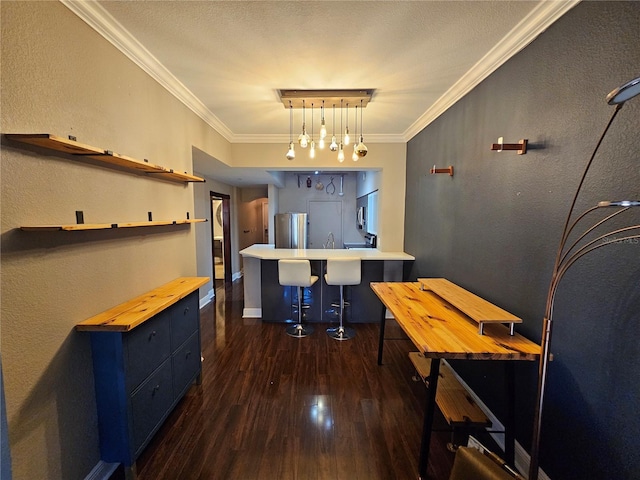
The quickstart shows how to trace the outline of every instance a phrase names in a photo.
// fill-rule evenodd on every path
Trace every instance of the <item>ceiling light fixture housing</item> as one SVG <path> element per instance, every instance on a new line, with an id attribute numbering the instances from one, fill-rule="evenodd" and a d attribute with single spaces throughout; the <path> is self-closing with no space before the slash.
<path id="1" fill-rule="evenodd" d="M 294 109 L 301 109 L 305 100 L 307 105 L 313 102 L 317 104 L 323 103 L 328 105 L 339 104 L 341 100 L 352 105 L 359 104 L 362 100 L 361 108 L 366 107 L 371 100 L 375 92 L 375 89 L 358 89 L 314 90 L 279 89 L 278 94 L 285 108 L 289 108 L 289 101 Z"/>

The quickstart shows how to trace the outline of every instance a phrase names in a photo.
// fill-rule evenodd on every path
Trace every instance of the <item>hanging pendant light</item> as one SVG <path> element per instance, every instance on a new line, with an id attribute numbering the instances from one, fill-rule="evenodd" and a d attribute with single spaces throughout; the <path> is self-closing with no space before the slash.
<path id="1" fill-rule="evenodd" d="M 347 103 L 346 106 L 346 125 L 344 133 L 343 142 L 345 146 L 349 145 L 350 143 L 349 129 L 348 125 L 349 111 L 349 103 Z"/>
<path id="2" fill-rule="evenodd" d="M 289 149 L 286 155 L 286 158 L 291 161 L 295 158 L 295 155 L 294 144 L 292 140 L 292 135 L 293 113 L 293 109 L 291 101 L 289 101 L 290 117 L 290 136 Z"/>
<path id="3" fill-rule="evenodd" d="M 329 149 L 333 152 L 335 152 L 338 148 L 335 135 L 335 104 L 333 104 L 333 132 L 332 139 Z"/>
<path id="4" fill-rule="evenodd" d="M 356 142 L 354 142 L 353 147 L 352 160 L 355 162 L 357 162 L 359 158 L 359 157 L 357 154 L 357 147 L 358 143 Z M 357 104 L 355 107 L 356 131 L 357 134 Z"/>
<path id="5" fill-rule="evenodd" d="M 344 162 L 345 157 L 344 155 L 344 151 L 342 138 L 341 137 L 341 141 L 339 144 L 338 154 L 337 158 L 340 163 Z M 343 111 L 343 101 L 341 98 L 340 113 L 340 131 L 342 131 L 343 123 L 342 125 Z"/>
<path id="6" fill-rule="evenodd" d="M 306 132 L 306 111 L 305 102 L 304 98 L 302 102 L 303 106 L 303 116 L 302 133 L 299 135 L 298 140 L 299 143 L 302 148 L 306 148 L 308 146 L 309 140 L 309 136 Z"/>
<path id="7" fill-rule="evenodd" d="M 320 135 L 321 145 L 323 145 L 319 148 L 324 148 L 324 138 L 325 138 L 327 134 L 325 122 L 325 118 L 324 111 L 325 113 L 324 104 L 324 100 L 322 101 L 321 112 L 321 124 Z"/>
<path id="8" fill-rule="evenodd" d="M 313 138 L 314 134 L 314 119 L 313 115 L 314 111 L 314 104 L 312 103 L 311 111 L 312 127 L 311 132 L 310 153 L 310 158 L 313 159 L 315 158 L 315 143 Z"/>
<path id="9" fill-rule="evenodd" d="M 361 101 L 361 109 L 360 114 L 361 118 L 360 127 L 360 133 L 359 142 L 356 148 L 356 155 L 361 158 L 367 155 L 368 151 L 367 147 L 364 145 L 363 140 L 363 132 L 362 109 L 362 99 Z"/>
<path id="10" fill-rule="evenodd" d="M 326 129 L 325 122 L 325 118 L 324 114 L 325 110 L 324 105 L 324 100 L 322 101 L 321 112 L 321 127 L 319 137 L 320 135 L 319 143 L 318 145 L 320 149 L 324 149 L 325 145 Z"/>
<path id="11" fill-rule="evenodd" d="M 342 163 L 343 161 L 344 163 L 344 145 L 342 142 L 342 134 L 340 137 L 340 143 L 338 147 L 338 162 Z M 342 133 L 342 99 L 340 99 L 340 130 Z"/>

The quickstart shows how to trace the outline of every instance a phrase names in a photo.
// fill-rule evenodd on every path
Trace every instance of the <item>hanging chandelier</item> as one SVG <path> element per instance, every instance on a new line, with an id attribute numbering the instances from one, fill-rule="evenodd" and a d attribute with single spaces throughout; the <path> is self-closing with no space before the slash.
<path id="1" fill-rule="evenodd" d="M 371 100 L 374 89 L 358 89 L 354 90 L 279 90 L 279 94 L 284 107 L 289 109 L 290 117 L 289 147 L 286 156 L 290 160 L 295 159 L 295 153 L 293 135 L 293 109 L 302 109 L 302 129 L 296 140 L 302 149 L 310 145 L 310 158 L 315 158 L 315 143 L 313 138 L 314 110 L 314 105 L 320 105 L 320 130 L 318 148 L 324 149 L 327 132 L 325 120 L 325 105 L 332 105 L 332 135 L 329 149 L 333 152 L 337 152 L 337 158 L 340 163 L 344 162 L 345 156 L 344 147 L 351 143 L 349 128 L 349 107 L 353 104 L 355 113 L 355 128 L 352 160 L 356 161 L 367 154 L 368 150 L 363 141 L 362 124 L 363 110 Z M 311 136 L 306 132 L 306 106 L 311 104 Z M 339 112 L 340 118 L 339 132 L 336 138 L 336 107 L 339 103 Z M 360 109 L 360 132 L 358 137 L 358 102 Z M 343 125 L 343 117 L 346 104 L 346 126 Z"/>

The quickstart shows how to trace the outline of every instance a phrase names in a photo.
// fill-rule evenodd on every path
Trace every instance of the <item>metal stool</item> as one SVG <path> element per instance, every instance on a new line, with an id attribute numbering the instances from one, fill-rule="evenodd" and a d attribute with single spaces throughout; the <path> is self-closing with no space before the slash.
<path id="1" fill-rule="evenodd" d="M 327 329 L 327 334 L 332 338 L 338 340 L 347 340 L 355 337 L 355 330 L 350 327 L 345 327 L 343 323 L 345 303 L 344 298 L 344 285 L 359 285 L 361 282 L 361 262 L 360 258 L 352 257 L 345 257 L 341 258 L 327 259 L 327 272 L 325 276 L 326 285 L 340 285 L 339 326 L 336 328 L 331 328 Z"/>
<path id="2" fill-rule="evenodd" d="M 304 337 L 313 333 L 314 329 L 310 326 L 306 326 L 302 324 L 302 300 L 304 287 L 311 287 L 320 277 L 311 275 L 311 268 L 309 260 L 299 259 L 282 259 L 278 261 L 279 284 L 283 286 L 293 286 L 298 288 L 298 323 L 286 328 L 286 333 L 292 336 L 300 338 Z"/>

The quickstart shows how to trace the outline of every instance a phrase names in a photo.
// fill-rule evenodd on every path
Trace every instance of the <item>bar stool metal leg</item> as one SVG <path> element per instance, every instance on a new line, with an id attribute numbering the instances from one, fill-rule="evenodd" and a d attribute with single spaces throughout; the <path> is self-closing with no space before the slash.
<path id="1" fill-rule="evenodd" d="M 288 287 L 297 287 L 297 295 L 298 319 L 297 323 L 286 328 L 286 333 L 291 336 L 298 338 L 305 337 L 313 333 L 314 329 L 309 326 L 303 325 L 302 321 L 303 317 L 303 304 L 304 288 L 313 286 L 319 277 L 311 274 L 311 267 L 309 259 L 280 259 L 278 262 L 278 272 L 280 285 Z"/>
<path id="2" fill-rule="evenodd" d="M 355 329 L 348 327 L 344 326 L 343 320 L 344 316 L 345 301 L 344 300 L 344 285 L 340 285 L 340 293 L 339 322 L 339 326 L 335 328 L 331 328 L 327 329 L 327 334 L 332 338 L 340 341 L 345 340 L 349 340 L 355 336 Z"/>
<path id="3" fill-rule="evenodd" d="M 286 332 L 288 335 L 299 338 L 305 337 L 312 334 L 314 330 L 312 326 L 302 324 L 302 297 L 304 294 L 304 287 L 298 286 L 298 322 L 295 324 L 287 327 Z"/>

